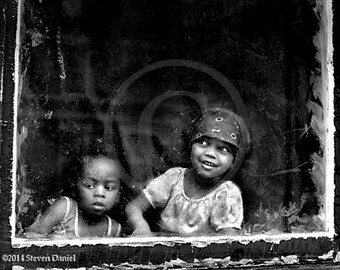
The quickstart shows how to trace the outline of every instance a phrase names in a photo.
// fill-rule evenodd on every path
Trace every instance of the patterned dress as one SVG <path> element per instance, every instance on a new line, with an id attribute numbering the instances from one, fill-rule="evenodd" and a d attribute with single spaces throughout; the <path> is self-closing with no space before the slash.
<path id="1" fill-rule="evenodd" d="M 162 208 L 160 225 L 162 230 L 185 235 L 206 234 L 217 232 L 224 229 L 231 228 L 240 229 L 243 221 L 243 204 L 240 189 L 231 181 L 226 181 L 221 184 L 215 189 L 204 197 L 197 199 L 188 198 L 185 194 L 183 187 L 184 176 L 187 169 L 177 167 L 168 170 L 163 174 L 149 182 L 143 192 L 150 203 L 154 208 Z"/>

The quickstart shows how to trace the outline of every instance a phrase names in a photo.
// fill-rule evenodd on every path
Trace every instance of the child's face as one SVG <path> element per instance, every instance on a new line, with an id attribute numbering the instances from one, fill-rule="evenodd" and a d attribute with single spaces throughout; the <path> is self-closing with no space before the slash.
<path id="1" fill-rule="evenodd" d="M 79 180 L 77 185 L 79 193 L 79 208 L 86 212 L 98 215 L 101 215 L 110 210 L 114 205 L 118 197 L 120 184 L 120 166 L 114 161 L 105 157 L 97 157 L 93 158 L 89 158 L 85 160 L 83 178 Z"/>
<path id="2" fill-rule="evenodd" d="M 211 181 L 211 185 L 215 181 L 220 180 L 220 177 L 231 168 L 234 159 L 234 155 L 231 147 L 228 143 L 216 138 L 204 136 L 194 142 L 191 148 L 191 159 L 192 167 L 201 178 L 202 179 Z"/>

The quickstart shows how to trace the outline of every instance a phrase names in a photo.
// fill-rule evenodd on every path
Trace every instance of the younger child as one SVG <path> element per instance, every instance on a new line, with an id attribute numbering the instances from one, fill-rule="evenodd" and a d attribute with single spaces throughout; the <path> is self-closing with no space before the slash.
<path id="1" fill-rule="evenodd" d="M 123 172 L 120 163 L 117 161 L 102 155 L 96 156 L 86 156 L 82 161 L 81 175 L 75 181 L 75 199 L 67 197 L 62 197 L 54 202 L 42 215 L 38 220 L 25 231 L 26 236 L 31 238 L 34 233 L 41 234 L 52 234 L 70 238 L 77 237 L 115 237 L 119 236 L 121 229 L 121 225 L 109 217 L 105 213 L 112 209 L 119 197 L 120 178 Z"/>
<path id="2" fill-rule="evenodd" d="M 185 236 L 215 234 L 226 234 L 231 235 L 238 234 L 243 221 L 243 203 L 240 188 L 228 178 L 231 171 L 239 166 L 242 161 L 238 156 L 243 152 L 249 142 L 249 134 L 243 121 L 237 114 L 222 108 L 214 108 L 206 111 L 196 122 L 189 144 L 191 152 L 191 164 L 190 168 L 175 167 L 170 169 L 163 174 L 148 183 L 141 194 L 127 206 L 126 211 L 129 220 L 134 230 L 133 235 L 152 235 L 150 227 L 143 215 L 145 211 L 151 207 L 161 209 L 160 225 L 161 231 Z"/>

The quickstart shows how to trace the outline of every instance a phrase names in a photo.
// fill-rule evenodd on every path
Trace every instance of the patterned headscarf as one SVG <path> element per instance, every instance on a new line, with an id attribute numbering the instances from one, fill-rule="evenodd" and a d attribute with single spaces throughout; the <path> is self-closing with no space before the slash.
<path id="1" fill-rule="evenodd" d="M 204 136 L 207 136 L 212 138 L 216 138 L 226 142 L 234 146 L 238 149 L 240 148 L 242 132 L 240 123 L 242 120 L 238 115 L 231 111 L 223 108 L 214 108 L 205 111 L 202 115 L 196 122 L 196 128 L 195 128 L 190 141 L 192 143 L 196 140 Z"/>

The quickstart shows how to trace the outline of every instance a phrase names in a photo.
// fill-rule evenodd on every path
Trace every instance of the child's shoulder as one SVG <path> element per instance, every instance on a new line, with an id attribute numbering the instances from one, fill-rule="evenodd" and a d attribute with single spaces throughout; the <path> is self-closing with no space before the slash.
<path id="1" fill-rule="evenodd" d="M 54 204 L 56 204 L 61 205 L 67 207 L 68 207 L 73 204 L 77 204 L 77 202 L 72 198 L 66 196 L 62 196 L 58 198 L 54 201 L 53 205 Z"/>
<path id="2" fill-rule="evenodd" d="M 74 199 L 73 199 L 69 197 L 63 196 L 55 200 L 51 206 L 52 209 L 53 207 L 53 210 L 63 214 L 64 217 L 69 213 L 72 207 L 76 207 L 77 203 Z"/>
<path id="3" fill-rule="evenodd" d="M 175 167 L 171 168 L 164 172 L 163 175 L 170 175 L 168 176 L 172 175 L 170 176 L 177 175 L 181 175 L 188 169 L 181 167 Z"/>
<path id="4" fill-rule="evenodd" d="M 72 199 L 68 197 L 63 196 L 61 197 L 60 197 L 54 200 L 52 205 L 55 207 L 63 207 L 61 208 L 67 209 L 68 205 L 72 203 L 73 200 Z"/>
<path id="5" fill-rule="evenodd" d="M 174 185 L 183 179 L 186 169 L 181 167 L 174 167 L 169 169 L 163 173 L 149 180 L 147 185 L 149 188 L 152 187 L 158 187 L 156 188 L 165 187 L 170 187 Z"/>
<path id="6" fill-rule="evenodd" d="M 239 196 L 241 193 L 241 191 L 237 184 L 232 181 L 229 180 L 224 182 L 216 189 L 215 190 L 215 194 L 218 196 Z"/>
<path id="7" fill-rule="evenodd" d="M 174 167 L 169 169 L 162 174 L 157 177 L 159 180 L 163 181 L 163 179 L 167 179 L 167 181 L 175 183 L 184 177 L 185 173 L 185 171 L 188 169 L 181 167 Z"/>
<path id="8" fill-rule="evenodd" d="M 108 227 L 107 232 L 107 236 L 112 237 L 116 237 L 120 236 L 122 229 L 121 224 L 117 222 L 117 221 L 112 218 L 108 216 L 107 216 L 109 224 Z"/>
<path id="9" fill-rule="evenodd" d="M 222 184 L 222 185 L 226 185 L 224 186 L 231 189 L 233 189 L 239 190 L 239 188 L 237 184 L 233 181 L 229 180 L 228 180 L 223 183 Z"/>

